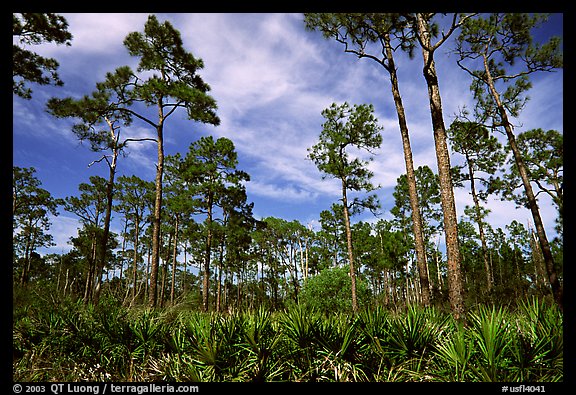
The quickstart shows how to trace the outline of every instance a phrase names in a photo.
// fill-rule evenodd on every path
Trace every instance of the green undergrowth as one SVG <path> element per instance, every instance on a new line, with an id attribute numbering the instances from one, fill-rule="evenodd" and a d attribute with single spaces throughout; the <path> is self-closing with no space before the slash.
<path id="1" fill-rule="evenodd" d="M 523 300 L 515 309 L 482 305 L 469 312 L 465 324 L 455 321 L 452 316 L 437 309 L 412 306 L 393 312 L 380 307 L 349 315 L 341 313 L 329 315 L 297 305 L 278 312 L 260 310 L 228 314 L 202 313 L 177 307 L 154 310 L 121 307 L 112 299 L 103 300 L 96 306 L 68 300 L 50 307 L 31 305 L 14 309 L 13 338 L 13 381 L 183 381 L 187 382 L 230 381 L 254 382 L 269 381 L 385 382 L 454 381 L 491 382 L 495 381 L 540 382 L 563 381 L 563 317 L 555 306 L 534 298 Z"/>

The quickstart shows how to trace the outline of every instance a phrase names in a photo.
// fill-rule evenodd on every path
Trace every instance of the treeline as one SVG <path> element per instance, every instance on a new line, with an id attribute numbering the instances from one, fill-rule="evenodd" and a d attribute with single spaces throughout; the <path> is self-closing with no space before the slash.
<path id="1" fill-rule="evenodd" d="M 207 198 L 197 183 L 194 188 L 182 188 L 182 182 L 174 183 L 185 168 L 169 166 L 167 171 L 161 240 L 161 268 L 159 282 L 159 307 L 185 303 L 200 310 L 224 311 L 260 308 L 281 309 L 299 301 L 326 311 L 351 310 L 348 253 L 341 205 L 336 204 L 320 213 L 318 230 L 310 225 L 274 217 L 254 219 L 242 187 L 221 184 L 218 192 Z M 72 297 L 94 302 L 102 291 L 112 294 L 127 306 L 146 304 L 149 297 L 152 219 L 154 184 L 134 176 L 122 176 L 117 179 L 114 209 L 122 228 L 120 234 L 110 233 L 105 267 L 96 267 L 101 242 L 106 183 L 102 177 L 92 176 L 90 182 L 79 186 L 80 195 L 57 199 L 41 188 L 33 170 L 14 167 L 15 191 L 14 282 L 16 287 L 32 284 L 39 289 L 49 289 L 54 297 Z M 516 299 L 528 295 L 544 296 L 551 292 L 534 230 L 515 220 L 503 228 L 494 229 L 486 222 L 484 227 L 492 289 L 486 287 L 486 272 L 482 245 L 471 211 L 458 221 L 465 284 L 469 304 Z M 357 266 L 359 303 L 362 308 L 371 305 L 392 306 L 421 302 L 422 288 L 415 263 L 414 243 L 407 204 L 406 177 L 401 176 L 395 189 L 395 202 L 391 220 L 359 221 L 350 226 Z M 434 302 L 442 306 L 448 299 L 446 260 L 439 248 L 442 231 L 438 178 L 428 167 L 421 167 L 415 174 L 428 195 L 423 212 L 426 225 L 429 289 Z M 68 253 L 40 255 L 33 251 L 52 243 L 48 213 L 57 214 L 57 204 L 78 217 L 83 226 L 70 241 L 72 248 Z M 557 237 L 552 245 L 556 261 L 562 262 L 562 241 Z M 175 163 L 178 156 L 166 158 L 168 163 Z"/>
<path id="2" fill-rule="evenodd" d="M 185 49 L 179 33 L 169 22 L 160 23 L 154 15 L 149 16 L 143 31 L 128 34 L 123 43 L 130 54 L 140 59 L 136 72 L 126 65 L 106 74 L 105 80 L 96 84 L 96 90 L 81 98 L 51 98 L 46 109 L 57 118 L 74 118 L 73 133 L 103 155 L 97 162 L 108 165 L 109 178 L 93 176 L 79 187 L 79 195 L 54 199 L 34 175 L 34 169 L 14 167 L 13 192 L 14 238 L 14 282 L 20 286 L 32 284 L 54 290 L 54 295 L 81 297 L 86 303 L 97 302 L 105 289 L 127 304 L 141 303 L 154 307 L 188 301 L 204 311 L 265 306 L 275 309 L 306 299 L 313 304 L 332 303 L 341 289 L 350 285 L 351 307 L 355 312 L 363 301 L 378 304 L 447 301 L 456 320 L 466 316 L 466 302 L 499 301 L 531 293 L 551 294 L 562 309 L 562 134 L 557 131 L 532 130 L 516 135 L 510 118 L 518 116 L 527 98 L 524 93 L 530 88 L 529 74 L 562 68 L 561 40 L 555 36 L 544 43 L 534 43 L 530 32 L 545 21 L 545 16 L 524 14 L 454 15 L 440 37 L 435 14 L 304 14 L 305 27 L 344 44 L 345 52 L 377 61 L 389 75 L 403 143 L 406 173 L 398 179 L 392 220 L 353 223 L 349 218 L 363 209 L 378 210 L 377 195 L 360 196 L 375 190 L 366 161 L 348 156 L 347 148 L 374 151 L 383 140 L 371 105 L 333 105 L 322 112 L 326 120 L 318 143 L 309 149 L 309 156 L 323 174 L 342 182 L 342 202 L 320 213 L 320 229 L 278 218 L 254 219 L 244 185 L 251 177 L 239 168 L 233 141 L 203 137 L 191 143 L 186 155 L 164 156 L 164 131 L 174 113 L 184 110 L 191 121 L 218 125 L 217 106 L 199 72 L 204 63 Z M 416 49 L 422 52 L 424 77 L 428 91 L 438 171 L 436 176 L 427 165 L 414 169 L 408 129 L 394 61 L 395 51 L 407 51 L 411 57 Z M 472 113 L 464 110 L 447 129 L 445 125 L 434 56 L 455 32 L 454 50 L 459 67 L 469 74 L 476 105 Z M 13 33 L 22 42 L 71 43 L 65 20 L 53 14 L 14 14 Z M 116 174 L 117 162 L 130 145 L 144 140 L 156 142 L 158 155 L 155 178 L 151 180 Z M 77 216 L 82 224 L 68 254 L 41 256 L 35 250 L 51 244 L 49 215 L 57 215 L 58 206 Z M 14 94 L 32 99 L 25 82 L 62 84 L 56 75 L 57 61 L 25 62 L 31 53 L 17 51 L 13 54 L 23 57 L 14 71 Z M 530 209 L 534 226 L 513 221 L 503 229 L 494 229 L 485 221 L 488 211 L 483 205 L 492 193 Z M 537 197 L 541 193 L 549 194 L 558 210 L 558 237 L 549 241 L 540 216 Z M 469 186 L 474 205 L 465 209 L 463 217 L 457 218 L 454 201 L 454 187 Z M 137 121 L 154 130 L 154 138 L 121 138 L 122 131 Z M 113 212 L 122 221 L 123 231 L 114 235 L 110 229 Z M 463 166 L 451 166 L 448 145 L 462 157 Z M 508 143 L 503 148 L 493 136 L 502 131 Z M 439 252 L 439 236 L 445 237 L 446 256 Z M 45 70 L 54 78 L 31 78 Z M 350 281 L 338 282 L 344 272 L 345 267 Z"/>

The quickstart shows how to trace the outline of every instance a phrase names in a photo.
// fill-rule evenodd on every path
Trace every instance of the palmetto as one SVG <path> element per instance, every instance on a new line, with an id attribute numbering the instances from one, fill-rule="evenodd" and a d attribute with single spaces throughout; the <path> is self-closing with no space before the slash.
<path id="1" fill-rule="evenodd" d="M 380 307 L 364 310 L 356 314 L 328 314 L 297 305 L 282 311 L 272 312 L 262 309 L 231 314 L 125 308 L 102 302 L 99 307 L 69 302 L 52 309 L 26 308 L 26 314 L 15 313 L 13 371 L 15 381 L 78 381 L 82 380 L 151 381 L 448 381 L 563 381 L 563 342 L 562 315 L 555 306 L 533 299 L 522 302 L 516 310 L 500 307 L 479 307 L 469 312 L 467 324 L 456 322 L 451 315 L 432 308 L 413 306 L 393 312 Z"/>

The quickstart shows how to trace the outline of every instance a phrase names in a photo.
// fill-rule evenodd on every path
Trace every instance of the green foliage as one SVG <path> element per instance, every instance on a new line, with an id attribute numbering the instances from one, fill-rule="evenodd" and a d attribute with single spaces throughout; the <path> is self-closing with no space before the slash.
<path id="1" fill-rule="evenodd" d="M 299 298 L 300 303 L 315 309 L 329 313 L 338 312 L 346 312 L 351 311 L 352 306 L 350 297 L 351 293 L 351 284 L 348 266 L 339 268 L 328 268 L 323 270 L 317 275 L 306 280 Z M 366 283 L 357 276 L 357 293 L 360 306 L 365 305 L 369 302 L 369 291 Z"/>
<path id="2" fill-rule="evenodd" d="M 47 247 L 53 245 L 53 236 L 47 232 L 51 225 L 49 215 L 58 216 L 57 206 L 64 204 L 62 200 L 52 197 L 50 192 L 40 187 L 41 182 L 35 175 L 35 167 L 23 168 L 13 165 L 13 243 L 15 276 L 19 270 L 21 284 L 27 283 L 31 275 L 30 270 L 33 266 L 32 262 L 35 255 L 39 258 L 34 251 L 39 247 Z"/>
<path id="3" fill-rule="evenodd" d="M 513 379 L 520 381 L 561 381 L 563 376 L 563 323 L 562 315 L 557 307 L 548 305 L 543 301 L 533 297 L 522 301 L 519 307 L 519 315 L 524 318 L 516 321 L 516 335 L 510 345 L 513 364 Z"/>
<path id="4" fill-rule="evenodd" d="M 160 23 L 155 15 L 150 15 L 144 27 L 144 32 L 130 32 L 123 42 L 130 55 L 139 57 L 137 72 L 152 72 L 152 76 L 136 85 L 130 94 L 133 99 L 142 100 L 149 105 L 155 106 L 165 98 L 171 97 L 176 100 L 178 104 L 167 104 L 168 107 L 181 107 L 186 109 L 189 119 L 205 123 L 217 125 L 221 122 L 215 112 L 217 106 L 215 100 L 206 93 L 211 89 L 196 72 L 204 67 L 203 61 L 185 50 L 179 31 L 173 27 L 171 23 L 167 21 Z"/>
<path id="5" fill-rule="evenodd" d="M 68 30 L 68 23 L 64 17 L 53 13 L 14 13 L 13 18 L 13 36 L 19 45 L 13 43 L 13 61 L 12 65 L 13 75 L 13 93 L 20 97 L 28 100 L 32 98 L 32 89 L 28 86 L 28 82 L 44 85 L 52 84 L 56 86 L 62 86 L 63 82 L 59 77 L 57 71 L 59 64 L 55 58 L 46 58 L 36 53 L 21 47 L 21 45 L 37 45 L 45 43 L 51 43 L 71 45 L 72 35 Z"/>
<path id="6" fill-rule="evenodd" d="M 559 234 L 562 230 L 563 212 L 563 134 L 555 130 L 532 129 L 518 134 L 516 141 L 521 154 L 530 181 L 536 186 L 538 194 L 543 193 L 548 194 L 559 213 L 557 220 Z M 504 178 L 496 180 L 495 190 L 500 193 L 503 199 L 514 201 L 519 206 L 528 207 L 528 200 L 522 193 L 518 193 L 518 189 L 522 186 L 522 180 L 513 157 L 508 160 L 510 171 L 504 174 Z"/>
<path id="7" fill-rule="evenodd" d="M 470 311 L 468 325 L 455 321 L 449 312 L 409 305 L 405 310 L 390 311 L 380 307 L 362 309 L 357 314 L 324 312 L 301 305 L 294 305 L 284 311 L 272 312 L 263 309 L 229 314 L 206 313 L 181 309 L 123 308 L 117 299 L 103 294 L 98 306 L 68 299 L 50 301 L 17 293 L 14 314 L 13 337 L 13 376 L 15 381 L 244 381 L 326 381 L 330 382 L 401 381 L 500 381 L 536 382 L 563 380 L 563 319 L 559 309 L 553 303 L 533 298 L 521 301 L 515 309 L 500 307 L 481 307 Z"/>
<path id="8" fill-rule="evenodd" d="M 334 103 L 322 112 L 325 122 L 317 144 L 308 149 L 309 157 L 323 174 L 342 180 L 348 190 L 355 191 L 371 191 L 376 188 L 369 182 L 373 175 L 365 166 L 374 159 L 371 157 L 367 160 L 363 160 L 357 157 L 353 158 L 349 151 L 354 148 L 365 150 L 369 152 L 380 147 L 382 140 L 380 132 L 382 128 L 377 124 L 377 120 L 373 114 L 374 110 L 373 105 L 357 105 L 351 106 L 346 102 L 341 105 Z"/>
<path id="9" fill-rule="evenodd" d="M 486 201 L 489 192 L 476 189 L 476 181 L 488 189 L 490 188 L 491 177 L 487 179 L 486 175 L 492 175 L 502 168 L 505 160 L 505 152 L 495 136 L 491 136 L 487 128 L 480 123 L 456 119 L 447 131 L 451 144 L 453 150 L 464 156 L 465 162 L 461 165 L 453 166 L 453 181 L 456 186 L 463 187 L 465 181 L 470 183 L 471 193 L 477 195 L 481 200 Z M 462 116 L 466 117 L 466 111 Z"/>
<path id="10" fill-rule="evenodd" d="M 441 222 L 442 214 L 441 210 L 440 183 L 439 176 L 433 172 L 429 166 L 425 165 L 417 168 L 414 173 L 415 175 L 419 206 L 423 224 L 423 233 L 426 239 L 430 238 L 441 226 Z M 412 211 L 409 199 L 408 182 L 406 173 L 397 178 L 397 184 L 394 190 L 393 196 L 395 200 L 395 206 L 390 210 L 400 229 L 412 229 Z"/>

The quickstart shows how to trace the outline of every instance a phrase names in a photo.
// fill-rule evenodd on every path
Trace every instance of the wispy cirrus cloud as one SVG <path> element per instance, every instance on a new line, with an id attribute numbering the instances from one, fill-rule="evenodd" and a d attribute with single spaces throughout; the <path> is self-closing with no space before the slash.
<path id="1" fill-rule="evenodd" d="M 177 13 L 156 15 L 161 23 L 167 19 L 180 32 L 185 48 L 204 61 L 204 67 L 198 74 L 212 87 L 210 93 L 218 103 L 219 127 L 187 121 L 184 112 L 175 112 L 165 124 L 165 147 L 167 156 L 178 152 L 185 155 L 191 142 L 204 135 L 230 138 L 234 143 L 240 159 L 239 168 L 248 172 L 252 179 L 247 185 L 249 198 L 258 202 L 254 212 L 283 213 L 313 224 L 321 209 L 327 209 L 339 198 L 341 191 L 337 180 L 325 178 L 307 157 L 307 149 L 317 142 L 324 120 L 320 113 L 332 103 L 373 104 L 380 124 L 384 126 L 383 143 L 370 164 L 375 183 L 383 187 L 377 192 L 383 205 L 383 217 L 393 205 L 392 193 L 398 177 L 405 172 L 404 154 L 387 72 L 375 62 L 344 53 L 344 47 L 333 40 L 325 40 L 320 33 L 305 31 L 302 14 Z M 105 73 L 125 64 L 136 68 L 137 58 L 130 56 L 122 43 L 128 33 L 143 30 L 148 14 L 73 14 L 64 14 L 74 37 L 71 46 L 40 45 L 36 48 L 41 55 L 57 57 L 65 86 L 60 88 L 38 87 L 36 91 L 42 104 L 52 95 L 77 97 L 94 91 L 96 82 L 103 80 Z M 70 122 L 51 118 L 38 103 L 26 103 L 14 100 L 14 135 L 33 137 L 16 141 L 14 152 L 18 163 L 33 164 L 42 158 L 42 177 L 50 188 L 58 185 L 59 196 L 71 195 L 77 192 L 77 185 L 96 171 L 105 172 L 105 166 L 84 171 L 94 156 L 87 147 L 80 147 L 70 130 Z M 399 52 L 395 55 L 401 94 L 405 106 L 415 167 L 426 165 L 436 171 L 436 160 L 427 89 L 422 73 L 422 55 L 416 50 L 414 60 Z M 537 76 L 528 94 L 532 97 L 517 123 L 524 128 L 562 129 L 562 72 Z M 445 123 L 449 127 L 453 115 L 464 105 L 471 106 L 470 79 L 442 49 L 436 56 Z M 122 174 L 135 174 L 144 179 L 153 180 L 157 156 L 154 142 L 130 143 L 127 156 L 118 164 Z M 492 198 L 490 219 L 495 224 L 508 224 L 511 218 L 523 217 L 523 212 L 512 209 L 508 203 Z M 154 137 L 154 130 L 136 121 L 122 133 L 124 137 Z M 458 213 L 463 213 L 464 206 L 472 203 L 466 189 L 455 191 Z M 554 214 L 543 201 L 542 211 L 547 227 L 553 226 Z M 49 151 L 56 140 L 67 149 Z M 69 186 L 62 185 L 62 178 L 53 174 L 66 174 Z M 51 154 L 55 157 L 52 173 L 48 162 Z M 72 222 L 61 216 L 54 221 Z M 453 164 L 459 160 L 457 155 L 452 155 Z M 62 224 L 59 232 L 69 228 Z"/>

